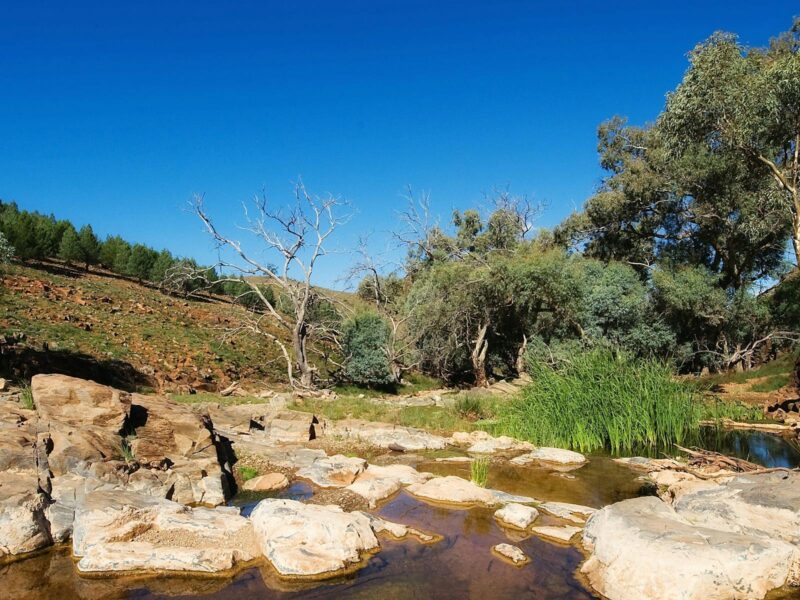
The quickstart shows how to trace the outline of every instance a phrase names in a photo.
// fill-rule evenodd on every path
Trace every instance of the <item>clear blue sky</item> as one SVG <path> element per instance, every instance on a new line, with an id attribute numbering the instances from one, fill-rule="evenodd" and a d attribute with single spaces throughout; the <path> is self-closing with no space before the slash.
<path id="1" fill-rule="evenodd" d="M 292 183 L 300 174 L 312 191 L 334 193 L 350 200 L 358 213 L 336 242 L 348 247 L 359 234 L 393 228 L 405 185 L 430 191 L 434 209 L 445 218 L 452 210 L 480 203 L 483 192 L 505 185 L 549 203 L 540 224 L 551 227 L 591 195 L 599 180 L 595 133 L 598 122 L 620 113 L 640 124 L 654 118 L 686 68 L 686 52 L 716 29 L 738 32 L 745 43 L 760 45 L 789 27 L 798 2 L 641 2 L 406 1 L 162 2 L 4 2 L 0 14 L 0 198 L 80 224 L 90 222 L 100 234 L 114 234 L 210 262 L 213 256 L 210 242 L 183 207 L 194 192 L 205 193 L 209 209 L 226 228 L 240 222 L 240 203 L 264 187 L 276 202 L 289 197 Z M 321 266 L 319 283 L 331 285 L 350 259 L 336 255 Z"/>

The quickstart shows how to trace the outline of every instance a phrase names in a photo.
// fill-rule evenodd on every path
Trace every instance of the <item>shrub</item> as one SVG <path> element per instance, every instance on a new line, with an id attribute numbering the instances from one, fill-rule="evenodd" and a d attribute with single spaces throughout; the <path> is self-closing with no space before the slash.
<path id="1" fill-rule="evenodd" d="M 20 395 L 20 403 L 22 407 L 29 410 L 33 410 L 35 407 L 34 401 L 31 388 L 26 384 L 22 389 Z"/>
<path id="2" fill-rule="evenodd" d="M 455 402 L 453 406 L 456 413 L 462 418 L 472 420 L 478 420 L 483 419 L 490 415 L 486 408 L 482 399 L 474 394 L 462 394 Z"/>
<path id="3" fill-rule="evenodd" d="M 372 313 L 365 313 L 355 317 L 346 323 L 344 328 L 343 343 L 345 358 L 344 374 L 348 381 L 358 384 L 370 386 L 385 385 L 393 382 L 391 371 L 386 350 L 390 334 L 388 324 L 379 316 Z"/>
<path id="4" fill-rule="evenodd" d="M 525 389 L 520 397 L 503 406 L 492 428 L 500 433 L 531 441 L 536 444 L 574 448 L 585 452 L 605 447 L 614 451 L 629 450 L 639 445 L 656 446 L 680 443 L 698 424 L 700 416 L 696 389 L 692 383 L 675 380 L 672 372 L 665 364 L 653 360 L 635 359 L 624 353 L 616 353 L 602 346 L 573 356 L 570 361 L 553 367 L 541 364 L 533 365 L 533 383 Z"/>

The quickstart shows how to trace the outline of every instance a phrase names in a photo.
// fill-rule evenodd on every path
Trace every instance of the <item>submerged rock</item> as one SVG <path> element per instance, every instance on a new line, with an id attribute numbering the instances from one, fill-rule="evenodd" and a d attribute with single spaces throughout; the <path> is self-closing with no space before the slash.
<path id="1" fill-rule="evenodd" d="M 428 500 L 450 504 L 472 505 L 479 504 L 490 506 L 495 506 L 514 502 L 519 503 L 536 503 L 535 499 L 523 496 L 517 496 L 481 487 L 472 482 L 456 476 L 435 477 L 424 483 L 414 484 L 408 487 L 407 491 L 413 495 Z"/>
<path id="2" fill-rule="evenodd" d="M 581 569 L 595 589 L 612 600 L 673 599 L 688 600 L 761 599 L 770 589 L 797 582 L 800 571 L 800 552 L 797 547 L 785 541 L 696 526 L 656 497 L 642 497 L 616 503 L 600 510 L 589 519 L 584 534 L 584 544 L 591 555 Z"/>
<path id="3" fill-rule="evenodd" d="M 259 554 L 250 520 L 238 515 L 238 510 L 226 508 L 189 508 L 171 501 L 125 491 L 99 491 L 87 494 L 76 506 L 73 537 L 73 554 L 79 558 L 78 569 L 85 572 L 140 571 L 187 571 L 214 572 L 230 569 L 240 562 L 252 560 Z"/>
<path id="4" fill-rule="evenodd" d="M 516 566 L 522 566 L 530 562 L 530 558 L 518 547 L 507 543 L 501 543 L 492 547 L 492 551 L 504 558 L 508 560 Z"/>
<path id="5" fill-rule="evenodd" d="M 441 536 L 430 534 L 409 526 L 402 524 L 388 521 L 366 512 L 360 512 L 370 520 L 371 526 L 376 533 L 387 533 L 392 537 L 398 539 L 404 539 L 408 537 L 413 537 L 423 543 L 432 543 L 440 540 Z"/>
<path id="6" fill-rule="evenodd" d="M 494 518 L 507 525 L 523 530 L 527 529 L 539 516 L 539 512 L 535 508 L 515 503 L 510 503 L 494 513 Z"/>
<path id="7" fill-rule="evenodd" d="M 370 519 L 361 513 L 346 513 L 340 507 L 305 504 L 292 500 L 271 500 L 261 500 L 250 516 L 262 552 L 279 574 L 287 576 L 326 576 L 333 575 L 360 562 L 365 554 L 378 548 L 379 544 L 370 524 Z"/>

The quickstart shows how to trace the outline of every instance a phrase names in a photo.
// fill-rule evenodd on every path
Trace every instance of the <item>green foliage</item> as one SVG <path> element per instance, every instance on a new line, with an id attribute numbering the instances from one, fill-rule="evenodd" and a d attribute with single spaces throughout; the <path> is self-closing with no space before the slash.
<path id="1" fill-rule="evenodd" d="M 470 464 L 470 478 L 472 482 L 481 487 L 486 487 L 488 480 L 490 461 L 488 458 L 476 458 Z"/>
<path id="2" fill-rule="evenodd" d="M 140 280 L 147 280 L 158 257 L 157 253 L 153 250 L 141 244 L 136 244 L 132 246 L 131 250 L 124 273 Z"/>
<path id="3" fill-rule="evenodd" d="M 78 241 L 81 255 L 80 260 L 87 266 L 99 263 L 100 244 L 92 229 L 91 225 L 84 225 L 78 233 Z"/>
<path id="4" fill-rule="evenodd" d="M 135 456 L 132 448 L 130 442 L 129 438 L 123 437 L 121 440 L 120 449 L 120 453 L 123 459 L 126 463 L 130 463 L 135 460 Z"/>
<path id="5" fill-rule="evenodd" d="M 767 377 L 763 380 L 756 383 L 750 386 L 750 390 L 754 392 L 766 393 L 778 390 L 786 386 L 790 383 L 790 378 L 789 374 L 780 374 Z"/>
<path id="6" fill-rule="evenodd" d="M 237 467 L 242 481 L 245 482 L 256 477 L 258 474 L 258 470 L 252 467 L 246 466 Z"/>
<path id="7" fill-rule="evenodd" d="M 480 397 L 474 394 L 463 394 L 457 398 L 454 404 L 454 410 L 462 418 L 474 421 L 484 419 L 490 416 L 485 407 L 484 403 Z"/>
<path id="8" fill-rule="evenodd" d="M 363 313 L 346 322 L 344 326 L 343 339 L 343 348 L 345 356 L 344 375 L 348 381 L 358 384 L 372 386 L 388 384 L 394 382 L 387 356 L 387 344 L 389 340 L 389 328 L 386 322 L 379 316 L 373 313 Z"/>
<path id="9" fill-rule="evenodd" d="M 697 426 L 699 415 L 696 390 L 692 384 L 676 380 L 668 367 L 654 360 L 634 359 L 623 353 L 614 353 L 603 347 L 572 356 L 569 361 L 557 368 L 539 364 L 532 373 L 533 383 L 525 389 L 520 397 L 501 407 L 496 422 L 491 428 L 495 432 L 527 440 L 536 444 L 573 448 L 585 452 L 605 447 L 614 451 L 630 450 L 640 445 L 652 446 L 679 443 Z"/>

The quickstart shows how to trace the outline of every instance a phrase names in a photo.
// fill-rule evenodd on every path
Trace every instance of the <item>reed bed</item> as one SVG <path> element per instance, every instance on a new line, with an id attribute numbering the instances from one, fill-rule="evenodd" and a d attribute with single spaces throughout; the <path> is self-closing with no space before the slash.
<path id="1" fill-rule="evenodd" d="M 676 379 L 668 366 L 658 361 L 636 359 L 604 348 L 599 348 L 575 355 L 566 363 L 554 368 L 546 365 L 533 365 L 533 383 L 524 390 L 520 396 L 503 407 L 491 429 L 496 433 L 508 435 L 540 445 L 564 447 L 584 452 L 605 448 L 614 452 L 628 451 L 641 446 L 653 447 L 679 443 L 696 430 L 701 416 L 699 393 L 694 384 Z"/>

